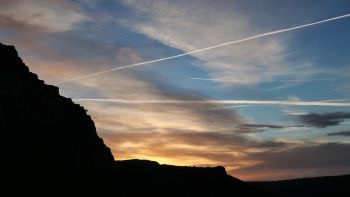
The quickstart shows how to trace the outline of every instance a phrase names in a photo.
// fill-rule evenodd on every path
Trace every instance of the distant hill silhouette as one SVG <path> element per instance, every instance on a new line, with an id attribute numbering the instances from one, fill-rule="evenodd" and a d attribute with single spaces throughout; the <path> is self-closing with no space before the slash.
<path id="1" fill-rule="evenodd" d="M 265 192 L 228 175 L 223 167 L 208 168 L 182 167 L 160 165 L 156 162 L 136 160 L 128 161 L 115 161 L 110 150 L 97 135 L 94 123 L 83 107 L 60 95 L 57 87 L 46 84 L 28 69 L 19 57 L 14 47 L 0 44 L 0 183 L 0 195 L 4 193 L 14 195 L 22 193 L 27 195 L 36 194 L 65 194 L 69 191 L 75 190 L 75 194 L 93 194 L 101 196 L 103 194 L 112 193 L 116 196 L 229 196 L 265 195 Z M 50 193 L 44 192 L 50 189 Z"/>
<path id="2" fill-rule="evenodd" d="M 261 189 L 258 189 L 240 180 L 228 175 L 223 167 L 204 168 L 198 167 L 183 167 L 167 165 L 161 165 L 154 161 L 140 160 L 128 160 L 124 161 L 116 161 L 115 182 L 124 188 L 123 193 L 134 196 L 139 196 L 145 193 L 160 196 L 273 196 Z M 135 186 L 138 188 L 143 188 L 143 190 L 135 190 Z"/>
<path id="3" fill-rule="evenodd" d="M 339 197 L 350 197 L 350 175 L 344 175 L 342 176 L 333 176 L 321 177 L 307 178 L 287 180 L 277 181 L 256 182 L 252 182 L 252 184 L 265 190 L 273 192 L 281 196 L 292 197 L 305 197 L 316 196 Z"/>

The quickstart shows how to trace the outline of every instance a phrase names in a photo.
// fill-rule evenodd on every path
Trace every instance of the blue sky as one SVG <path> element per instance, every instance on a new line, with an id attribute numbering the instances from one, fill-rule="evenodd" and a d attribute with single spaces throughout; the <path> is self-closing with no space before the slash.
<path id="1" fill-rule="evenodd" d="M 350 2 L 346 0 L 299 1 L 293 0 L 240 1 L 236 0 L 203 1 L 131 0 L 100 1 L 82 0 L 51 0 L 47 1 L 30 0 L 26 1 L 0 1 L 0 42 L 15 45 L 19 53 L 30 69 L 50 84 L 59 84 L 61 94 L 74 98 L 141 100 L 205 100 L 209 99 L 230 100 L 269 100 L 350 102 L 350 73 L 350 17 L 293 31 L 277 34 L 174 59 L 116 71 L 92 77 L 65 83 L 76 77 L 121 66 L 175 55 L 268 32 L 318 21 L 350 13 Z M 224 165 L 230 174 L 246 180 L 264 180 L 349 173 L 350 159 L 347 155 L 350 145 L 350 107 L 283 106 L 279 105 L 230 105 L 210 104 L 204 105 L 172 104 L 166 105 L 148 104 L 140 105 L 86 101 L 79 101 L 93 117 L 99 134 L 111 148 L 116 159 L 144 158 L 177 165 Z M 292 166 L 271 157 L 282 157 L 290 154 L 300 165 Z M 308 159 L 310 150 L 319 153 L 312 162 Z"/>

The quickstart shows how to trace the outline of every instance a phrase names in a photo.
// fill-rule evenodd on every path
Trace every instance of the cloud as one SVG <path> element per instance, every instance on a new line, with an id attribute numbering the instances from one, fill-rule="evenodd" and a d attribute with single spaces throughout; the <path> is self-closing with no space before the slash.
<path id="1" fill-rule="evenodd" d="M 132 63 L 141 62 L 142 60 L 142 59 L 138 53 L 131 48 L 129 47 L 121 47 L 123 48 L 119 48 L 117 54 L 116 59 L 116 63 L 119 65 L 124 65 Z"/>
<path id="2" fill-rule="evenodd" d="M 267 128 L 278 129 L 285 128 L 285 126 L 278 125 L 266 124 L 242 124 L 244 125 L 240 125 L 240 127 L 245 128 L 264 128 L 262 129 Z"/>
<path id="3" fill-rule="evenodd" d="M 265 180 L 267 176 L 271 179 L 287 179 L 311 176 L 321 176 L 339 174 L 345 174 L 350 172 L 350 157 L 344 156 L 350 154 L 350 144 L 340 143 L 327 143 L 323 144 L 318 144 L 293 148 L 280 151 L 265 151 L 248 155 L 246 159 L 253 159 L 258 162 L 254 165 L 230 171 L 232 173 L 250 180 Z"/>
<path id="4" fill-rule="evenodd" d="M 268 130 L 269 132 L 272 129 L 280 129 L 285 131 L 290 130 L 298 130 L 303 127 L 305 126 L 301 125 L 286 125 L 268 124 L 243 124 L 239 126 L 243 131 L 247 129 L 250 129 L 256 132 L 263 132 Z"/>
<path id="5" fill-rule="evenodd" d="M 342 136 L 349 137 L 350 135 L 350 131 L 337 131 L 339 132 L 334 132 L 326 134 L 329 136 Z"/>
<path id="6" fill-rule="evenodd" d="M 51 0 L 47 1 L 35 0 L 30 0 L 22 1 L 15 0 L 11 1 L 3 1 L 0 10 L 0 16 L 1 18 L 0 25 L 7 28 L 17 30 L 22 26 L 22 28 L 30 28 L 33 30 L 35 29 L 48 32 L 55 32 L 71 30 L 75 25 L 84 21 L 88 20 L 88 18 L 79 8 L 78 4 L 62 0 Z"/>
<path id="7" fill-rule="evenodd" d="M 297 115 L 291 116 L 294 117 L 303 124 L 310 126 L 319 128 L 323 128 L 331 126 L 335 126 L 338 125 L 346 119 L 350 118 L 350 112 L 333 112 L 329 113 L 320 114 L 316 113 L 311 113 L 307 114 Z"/>

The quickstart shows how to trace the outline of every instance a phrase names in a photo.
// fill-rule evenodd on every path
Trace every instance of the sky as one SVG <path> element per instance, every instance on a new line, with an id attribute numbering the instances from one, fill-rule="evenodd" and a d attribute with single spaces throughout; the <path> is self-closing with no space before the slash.
<path id="1" fill-rule="evenodd" d="M 132 64 L 168 57 L 277 30 L 293 27 L 344 15 L 350 14 L 350 0 L 218 0 L 214 2 L 209 0 L 46 0 L 0 0 L 0 43 L 15 45 L 21 57 L 29 68 L 48 84 L 59 85 L 61 95 L 72 98 L 85 107 L 94 120 L 99 134 L 111 149 L 115 158 L 119 160 L 136 158 L 154 160 L 165 164 L 199 166 L 224 166 L 229 174 L 244 180 L 274 180 L 350 173 L 350 107 L 341 104 L 350 102 L 350 17 L 282 33 L 271 35 L 163 61 L 115 70 L 88 77 L 79 77 Z M 266 101 L 281 101 L 293 103 L 310 102 L 306 105 L 266 104 Z M 204 102 L 208 100 L 255 101 L 244 103 Z M 338 106 L 315 106 L 310 103 L 337 102 Z"/>

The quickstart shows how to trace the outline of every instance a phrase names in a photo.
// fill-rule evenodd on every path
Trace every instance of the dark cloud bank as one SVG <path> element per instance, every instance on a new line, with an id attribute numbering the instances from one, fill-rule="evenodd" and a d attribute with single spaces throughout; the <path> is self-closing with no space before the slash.
<path id="1" fill-rule="evenodd" d="M 331 136 L 341 136 L 350 137 L 350 131 L 339 131 L 337 132 L 329 133 L 326 135 Z"/>
<path id="2" fill-rule="evenodd" d="M 311 113 L 303 115 L 294 115 L 293 118 L 294 116 L 297 120 L 298 121 L 307 126 L 319 128 L 325 128 L 330 126 L 334 126 L 338 125 L 344 121 L 345 119 L 349 119 L 350 117 L 350 112 L 333 112 L 329 113 L 325 113 L 321 114 L 317 113 Z"/>

